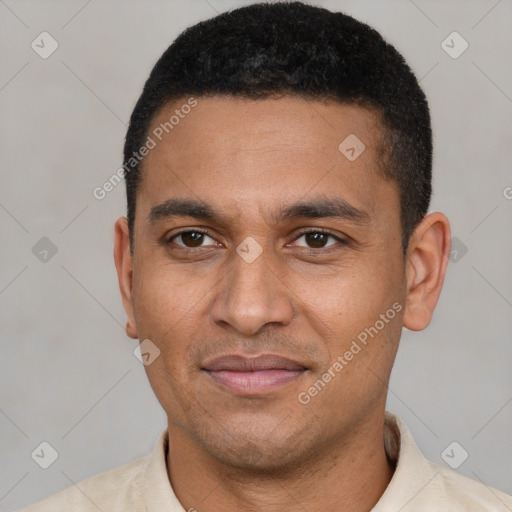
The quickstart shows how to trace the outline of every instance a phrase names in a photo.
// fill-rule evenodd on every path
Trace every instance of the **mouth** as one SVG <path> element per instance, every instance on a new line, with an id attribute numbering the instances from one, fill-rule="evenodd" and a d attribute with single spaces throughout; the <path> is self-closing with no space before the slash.
<path id="1" fill-rule="evenodd" d="M 249 357 L 234 354 L 216 358 L 204 365 L 203 369 L 211 379 L 222 387 L 236 394 L 250 396 L 264 395 L 298 379 L 309 369 L 303 365 L 285 357 L 272 354 L 266 354 L 254 357 Z"/>

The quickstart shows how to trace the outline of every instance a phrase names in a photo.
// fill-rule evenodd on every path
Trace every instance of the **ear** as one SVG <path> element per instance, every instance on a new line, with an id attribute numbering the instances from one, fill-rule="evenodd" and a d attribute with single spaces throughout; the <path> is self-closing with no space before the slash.
<path id="1" fill-rule="evenodd" d="M 130 251 L 130 243 L 128 223 L 126 217 L 120 217 L 115 224 L 115 237 L 114 258 L 118 277 L 119 285 L 124 307 L 127 316 L 126 333 L 130 338 L 138 339 L 138 334 L 135 320 L 132 293 L 132 257 Z"/>
<path id="2" fill-rule="evenodd" d="M 403 325 L 410 330 L 417 331 L 423 330 L 430 324 L 434 310 L 440 295 L 445 276 L 451 248 L 450 224 L 446 216 L 439 211 L 426 216 L 416 228 L 409 243 L 406 260 L 406 276 L 407 290 L 406 305 L 403 320 Z"/>

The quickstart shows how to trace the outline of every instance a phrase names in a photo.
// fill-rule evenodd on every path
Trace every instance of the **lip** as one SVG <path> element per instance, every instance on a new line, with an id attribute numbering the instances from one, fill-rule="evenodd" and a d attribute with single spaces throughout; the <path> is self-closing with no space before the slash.
<path id="1" fill-rule="evenodd" d="M 208 362 L 202 368 L 213 381 L 232 392 L 239 395 L 254 396 L 266 394 L 300 378 L 308 368 L 298 362 L 288 358 L 274 354 L 267 354 L 251 357 L 235 354 L 231 354 L 215 358 Z"/>

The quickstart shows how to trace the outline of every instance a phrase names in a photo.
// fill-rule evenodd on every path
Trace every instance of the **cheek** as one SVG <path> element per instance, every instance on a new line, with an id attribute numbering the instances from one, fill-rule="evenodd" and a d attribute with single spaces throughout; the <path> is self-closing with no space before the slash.
<path id="1" fill-rule="evenodd" d="M 392 367 L 401 333 L 401 319 L 404 311 L 400 295 L 390 281 L 383 280 L 382 275 L 374 274 L 370 280 L 370 273 L 364 273 L 364 278 L 356 277 L 337 280 L 330 294 L 319 295 L 317 301 L 311 307 L 317 314 L 309 316 L 315 323 L 315 329 L 325 341 L 326 347 L 330 355 L 330 362 L 313 379 L 328 379 L 329 383 L 321 394 L 317 407 L 322 408 L 335 418 L 359 414 L 381 399 Z"/>
<path id="2" fill-rule="evenodd" d="M 149 262 L 141 267 L 134 274 L 133 289 L 135 313 L 140 336 L 161 335 L 168 331 L 172 336 L 172 331 L 181 329 L 184 324 L 190 323 L 190 318 L 197 314 L 198 310 L 204 306 L 204 301 L 207 297 L 208 288 L 204 280 L 195 279 L 191 278 L 177 268 L 173 268 L 167 264 Z"/>
<path id="3" fill-rule="evenodd" d="M 165 266 L 149 265 L 137 273 L 138 277 L 133 283 L 135 312 L 140 340 L 149 339 L 158 347 L 159 355 L 150 365 L 144 366 L 150 384 L 158 400 L 166 412 L 172 415 L 174 421 L 180 424 L 184 422 L 186 409 L 196 402 L 190 383 L 194 375 L 194 369 L 191 364 L 189 355 L 193 340 L 197 340 L 199 327 L 198 316 L 206 314 L 204 310 L 207 297 L 207 290 L 201 291 L 202 284 L 195 280 L 186 280 L 180 272 Z"/>
<path id="4" fill-rule="evenodd" d="M 202 324 L 198 318 L 207 314 L 206 307 L 208 296 L 207 289 L 203 290 L 204 283 L 199 280 L 185 280 L 182 273 L 170 268 L 159 268 L 154 266 L 151 272 L 139 272 L 139 279 L 134 279 L 134 298 L 135 314 L 140 340 L 150 339 L 158 348 L 160 354 L 153 364 L 145 367 L 150 382 L 158 397 L 158 389 L 162 388 L 168 400 L 170 394 L 178 393 L 182 383 L 189 380 L 193 374 L 190 359 L 190 354 L 193 342 L 199 338 L 199 329 Z"/>
<path id="5" fill-rule="evenodd" d="M 362 329 L 374 323 L 393 303 L 401 298 L 399 287 L 395 286 L 393 279 L 382 275 L 378 265 L 372 266 L 363 264 L 356 267 L 341 268 L 336 276 L 321 280 L 317 279 L 315 283 L 303 297 L 307 297 L 307 301 L 302 302 L 307 308 L 319 318 L 326 328 L 330 328 L 333 334 L 345 333 L 349 335 L 357 334 L 358 329 Z"/>

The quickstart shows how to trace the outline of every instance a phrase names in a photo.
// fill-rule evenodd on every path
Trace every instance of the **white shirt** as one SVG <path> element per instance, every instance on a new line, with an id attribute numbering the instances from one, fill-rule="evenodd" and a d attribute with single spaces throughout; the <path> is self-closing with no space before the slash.
<path id="1" fill-rule="evenodd" d="M 502 492 L 459 474 L 452 470 L 429 461 L 422 455 L 407 426 L 399 417 L 386 411 L 384 435 L 385 448 L 389 458 L 396 463 L 395 472 L 387 488 L 371 512 L 453 512 L 457 511 L 472 512 L 495 512 L 512 511 L 512 497 Z M 159 437 L 151 454 L 114 469 L 93 476 L 23 510 L 22 512 L 98 512 L 98 508 L 104 512 L 185 512 L 170 484 L 166 468 L 167 430 L 164 430 Z"/>

